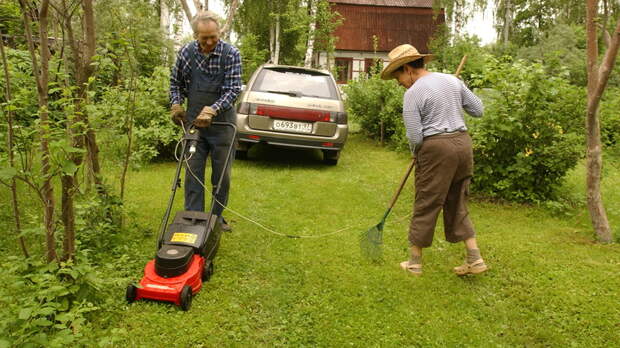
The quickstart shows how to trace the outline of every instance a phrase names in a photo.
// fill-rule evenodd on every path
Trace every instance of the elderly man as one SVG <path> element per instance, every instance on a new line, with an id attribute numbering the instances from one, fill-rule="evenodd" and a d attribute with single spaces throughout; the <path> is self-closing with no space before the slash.
<path id="1" fill-rule="evenodd" d="M 215 198 L 213 213 L 221 217 L 224 207 L 227 203 L 230 184 L 230 165 L 224 168 L 229 146 L 234 141 L 232 128 L 224 126 L 210 125 L 213 121 L 234 123 L 236 117 L 233 106 L 236 99 L 241 91 L 241 61 L 238 49 L 220 40 L 220 27 L 216 17 L 211 12 L 202 12 L 195 16 L 191 23 L 195 40 L 182 47 L 177 56 L 176 62 L 172 70 L 170 86 L 171 116 L 174 122 L 180 124 L 192 124 L 200 129 L 200 135 L 197 145 L 197 149 L 189 161 L 189 168 L 192 173 L 186 172 L 185 183 L 185 210 L 204 211 L 204 181 L 207 156 L 211 154 L 212 171 L 211 182 L 214 191 L 221 176 L 223 175 L 222 186 Z M 231 230 L 222 216 L 221 221 L 223 230 Z M 181 106 L 187 98 L 187 112 Z"/>
<path id="2" fill-rule="evenodd" d="M 416 275 L 422 275 L 422 248 L 431 246 L 438 214 L 443 209 L 444 228 L 446 240 L 453 243 L 464 242 L 468 256 L 464 264 L 453 269 L 457 275 L 476 274 L 486 271 L 487 267 L 480 255 L 473 227 L 468 214 L 467 203 L 470 181 L 473 174 L 473 155 L 471 138 L 468 134 L 463 115 L 463 109 L 473 116 L 482 116 L 483 106 L 479 98 L 470 91 L 461 80 L 452 75 L 430 72 L 425 69 L 425 64 L 431 59 L 431 55 L 419 53 L 415 47 L 407 44 L 396 47 L 389 53 L 390 63 L 382 70 L 381 78 L 388 79 L 395 78 L 401 86 L 407 89 L 403 103 L 403 118 L 411 150 L 416 159 L 414 212 L 409 229 L 410 259 L 399 264 L 402 268 Z"/>

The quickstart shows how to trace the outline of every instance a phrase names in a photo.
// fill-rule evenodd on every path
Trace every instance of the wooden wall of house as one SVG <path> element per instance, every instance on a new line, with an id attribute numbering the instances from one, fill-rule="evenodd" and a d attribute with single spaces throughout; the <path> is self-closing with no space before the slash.
<path id="1" fill-rule="evenodd" d="M 340 38 L 336 44 L 336 50 L 367 51 L 373 51 L 373 34 L 378 38 L 378 44 L 377 51 L 386 52 L 401 44 L 408 43 L 412 44 L 422 53 L 427 53 L 430 38 L 436 30 L 444 21 L 443 9 L 439 14 L 434 14 L 433 9 L 429 8 L 386 7 L 378 6 L 340 4 L 335 3 L 331 7 L 343 16 L 343 24 L 337 28 L 334 35 Z"/>

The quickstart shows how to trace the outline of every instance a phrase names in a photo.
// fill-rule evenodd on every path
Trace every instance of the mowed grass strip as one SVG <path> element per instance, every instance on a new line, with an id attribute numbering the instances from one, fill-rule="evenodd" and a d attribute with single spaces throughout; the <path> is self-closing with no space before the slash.
<path id="1" fill-rule="evenodd" d="M 351 137 L 337 166 L 323 165 L 320 152 L 258 146 L 250 150 L 250 160 L 234 162 L 230 207 L 278 232 L 293 235 L 318 236 L 351 226 L 341 233 L 319 238 L 290 238 L 274 235 L 229 212 L 225 213 L 235 231 L 225 234 L 215 263 L 216 273 L 195 298 L 190 312 L 183 312 L 173 305 L 153 302 L 123 303 L 123 289 L 119 285 L 117 302 L 121 315 L 113 317 L 93 336 L 104 336 L 111 328 L 122 329 L 119 345 L 148 347 L 185 346 L 470 346 L 608 346 L 620 343 L 620 246 L 593 244 L 587 213 L 580 210 L 560 217 L 543 208 L 475 201 L 469 205 L 482 252 L 492 270 L 481 276 L 458 278 L 450 270 L 463 261 L 463 246 L 445 243 L 441 223 L 437 229 L 434 245 L 424 254 L 424 275 L 417 279 L 400 270 L 397 263 L 407 258 L 407 233 L 413 198 L 412 177 L 386 224 L 384 232 L 384 263 L 373 264 L 361 258 L 358 235 L 378 223 L 410 159 L 381 147 L 357 134 Z M 129 176 L 128 196 L 135 223 L 142 227 L 126 237 L 135 250 L 117 272 L 138 282 L 145 263 L 154 255 L 155 234 L 169 196 L 174 163 L 151 165 Z M 620 198 L 616 190 L 620 175 L 616 169 L 605 172 L 604 191 L 613 225 L 618 227 Z M 584 181 L 583 165 L 568 176 L 567 190 L 578 196 Z M 174 210 L 182 209 L 182 191 L 179 191 Z"/>

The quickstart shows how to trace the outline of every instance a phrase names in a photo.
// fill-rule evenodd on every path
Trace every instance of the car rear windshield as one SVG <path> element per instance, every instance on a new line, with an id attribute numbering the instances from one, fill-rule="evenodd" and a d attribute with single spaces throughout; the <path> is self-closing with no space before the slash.
<path id="1" fill-rule="evenodd" d="M 310 97 L 328 99 L 338 99 L 336 87 L 329 75 L 318 72 L 298 69 L 282 68 L 264 68 L 259 74 L 252 88 L 253 91 L 276 93 L 280 93 L 299 97 L 303 96 Z"/>

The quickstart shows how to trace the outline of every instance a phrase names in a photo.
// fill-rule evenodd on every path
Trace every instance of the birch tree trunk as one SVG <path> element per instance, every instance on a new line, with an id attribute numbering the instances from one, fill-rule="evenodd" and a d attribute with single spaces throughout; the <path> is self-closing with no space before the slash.
<path id="1" fill-rule="evenodd" d="M 162 31 L 165 34 L 166 38 L 170 38 L 170 11 L 167 4 L 165 0 L 160 0 L 160 27 Z"/>
<path id="2" fill-rule="evenodd" d="M 602 146 L 600 136 L 600 123 L 598 113 L 598 109 L 602 95 L 605 89 L 616 59 L 620 42 L 620 18 L 613 34 L 610 38 L 610 44 L 607 48 L 605 55 L 600 67 L 598 65 L 598 50 L 596 20 L 598 12 L 598 0 L 587 0 L 586 5 L 587 62 L 588 82 L 588 96 L 586 116 L 587 157 L 586 161 L 587 175 L 586 183 L 587 187 L 587 203 L 593 227 L 599 241 L 605 243 L 612 242 L 611 229 L 602 200 L 600 187 L 602 164 Z"/>
<path id="3" fill-rule="evenodd" d="M 41 174 L 43 182 L 39 192 L 43 202 L 43 219 L 46 236 L 46 258 L 49 263 L 57 259 L 54 220 L 54 215 L 55 203 L 50 160 L 51 156 L 49 146 L 50 133 L 48 128 L 50 127 L 48 105 L 49 61 L 50 57 L 48 31 L 49 0 L 42 0 L 38 10 L 39 28 L 39 56 L 41 61 L 39 66 L 31 28 L 31 23 L 28 13 L 28 7 L 25 0 L 18 0 L 22 11 L 26 37 L 31 56 L 33 71 L 36 80 L 40 122 L 39 129 L 41 156 Z"/>
<path id="4" fill-rule="evenodd" d="M 228 12 L 226 21 L 221 30 L 221 34 L 225 41 L 230 41 L 230 34 L 232 30 L 232 24 L 240 3 L 239 0 L 232 0 L 228 8 Z"/>
<path id="5" fill-rule="evenodd" d="M 275 24 L 272 20 L 270 23 L 269 31 L 270 37 L 269 35 L 270 55 L 270 63 L 274 63 L 275 42 Z"/>
<path id="6" fill-rule="evenodd" d="M 512 23 L 512 5 L 511 0 L 505 0 L 504 3 L 504 12 L 505 10 L 504 17 L 504 21 L 502 31 L 502 41 L 505 46 L 508 45 L 509 41 L 509 36 L 511 31 Z"/>
<path id="7" fill-rule="evenodd" d="M 179 0 L 182 8 L 184 12 L 189 23 L 191 23 L 192 18 L 193 16 L 186 0 Z"/>
<path id="8" fill-rule="evenodd" d="M 279 13 L 276 17 L 275 32 L 275 45 L 274 60 L 274 64 L 279 64 L 280 43 L 279 39 L 280 29 L 280 16 Z"/>
<path id="9" fill-rule="evenodd" d="M 309 9 L 310 19 L 308 29 L 308 35 L 307 48 L 305 57 L 304 62 L 304 66 L 309 69 L 312 65 L 312 61 L 314 50 L 315 31 L 316 27 L 317 0 L 309 0 Z"/>

